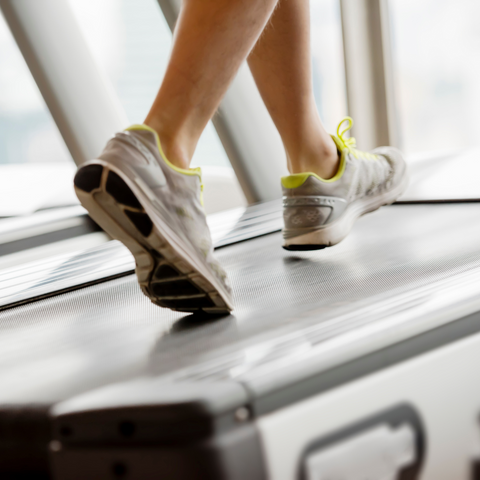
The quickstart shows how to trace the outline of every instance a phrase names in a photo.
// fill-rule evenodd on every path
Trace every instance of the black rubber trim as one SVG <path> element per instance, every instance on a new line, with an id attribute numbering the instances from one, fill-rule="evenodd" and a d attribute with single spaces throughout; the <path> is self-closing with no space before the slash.
<path id="1" fill-rule="evenodd" d="M 48 444 L 51 439 L 51 427 L 48 416 L 48 405 L 38 405 L 21 406 L 5 405 L 0 406 L 0 479 L 5 480 L 48 480 L 52 478 L 49 473 Z"/>
<path id="2" fill-rule="evenodd" d="M 63 447 L 51 454 L 52 475 L 57 479 L 69 478 L 70 472 L 75 472 L 75 478 L 111 478 L 111 471 L 128 472 L 128 480 L 152 480 L 160 477 L 172 480 L 266 480 L 266 474 L 259 434 L 254 422 L 248 418 L 239 422 L 234 414 L 239 407 L 244 407 L 248 397 L 242 386 L 235 382 L 213 382 L 207 386 L 201 382 L 189 383 L 173 383 L 159 388 L 154 379 L 146 378 L 107 386 L 56 405 L 50 411 L 53 438 Z M 142 399 L 151 398 L 154 393 L 155 402 L 143 404 Z"/>
<path id="3" fill-rule="evenodd" d="M 131 211 L 126 209 L 124 212 L 126 215 L 135 226 L 140 233 L 146 238 L 151 234 L 153 227 L 153 223 L 150 218 L 146 213 L 140 212 Z"/>
<path id="4" fill-rule="evenodd" d="M 106 184 L 106 190 L 118 203 L 135 208 L 142 209 L 142 206 L 135 195 L 131 190 L 123 179 L 119 175 L 112 171 L 109 171 Z"/>
<path id="5" fill-rule="evenodd" d="M 103 169 L 103 165 L 88 165 L 79 169 L 74 178 L 74 185 L 79 189 L 89 193 L 100 186 Z"/>
<path id="6" fill-rule="evenodd" d="M 106 479 L 125 478 L 129 480 L 156 480 L 161 478 L 172 480 L 267 480 L 266 470 L 262 456 L 262 448 L 258 432 L 253 424 L 247 423 L 229 431 L 200 441 L 184 444 L 142 446 L 137 445 L 117 447 L 109 445 L 98 445 L 93 448 L 84 447 L 78 448 L 65 448 L 51 455 L 52 477 L 59 480 L 72 478 L 79 479 Z"/>
<path id="7" fill-rule="evenodd" d="M 399 200 L 390 205 L 423 205 L 444 204 L 455 204 L 460 203 L 458 204 L 471 203 L 480 203 L 480 198 L 478 199 L 443 199 L 421 200 Z"/>
<path id="8" fill-rule="evenodd" d="M 310 251 L 321 250 L 327 248 L 327 245 L 316 245 L 300 244 L 294 245 L 296 244 L 292 244 L 287 246 L 283 246 L 283 250 L 284 249 L 288 251 Z"/>
<path id="9" fill-rule="evenodd" d="M 172 266 L 164 264 L 161 264 L 156 270 L 154 274 L 154 278 L 159 280 L 168 279 L 174 278 L 180 276 L 180 273 L 175 269 Z"/>
<path id="10" fill-rule="evenodd" d="M 471 468 L 471 479 L 474 480 L 480 480 L 480 459 L 477 459 L 473 461 Z"/>
<path id="11" fill-rule="evenodd" d="M 162 304 L 166 307 L 171 308 L 185 309 L 196 308 L 203 308 L 214 307 L 216 306 L 212 300 L 207 296 L 205 296 L 200 298 L 196 297 L 190 298 L 167 299 L 161 298 L 160 300 Z"/>
<path id="12" fill-rule="evenodd" d="M 29 237 L 19 239 L 11 242 L 0 244 L 0 256 L 7 255 L 42 246 L 57 242 L 74 238 L 91 233 L 99 232 L 102 231 L 100 227 L 91 220 L 91 218 L 86 215 L 82 220 L 82 225 L 61 229 L 46 233 Z"/>
<path id="13" fill-rule="evenodd" d="M 0 312 L 6 310 L 14 308 L 19 306 L 28 304 L 44 299 L 70 292 L 75 291 L 95 285 L 101 284 L 113 280 L 130 275 L 135 274 L 135 270 L 130 270 L 124 272 L 99 279 L 89 282 L 83 283 L 79 285 L 76 285 L 50 293 L 45 294 L 39 296 L 31 297 L 27 299 L 2 306 L 0 304 Z"/>
<path id="14" fill-rule="evenodd" d="M 193 284 L 187 279 L 179 279 L 181 280 L 165 281 L 160 283 L 156 283 L 152 284 L 152 290 L 155 295 L 159 297 L 167 296 L 184 295 L 193 295 L 200 294 L 203 292 Z"/>

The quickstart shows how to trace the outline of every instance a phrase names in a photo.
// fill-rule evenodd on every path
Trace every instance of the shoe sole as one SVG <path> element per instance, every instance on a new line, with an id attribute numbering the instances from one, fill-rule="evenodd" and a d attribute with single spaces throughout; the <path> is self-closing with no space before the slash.
<path id="1" fill-rule="evenodd" d="M 128 185 L 126 176 L 111 166 L 99 161 L 99 163 L 92 162 L 79 169 L 74 179 L 75 192 L 81 203 L 91 216 L 111 237 L 120 241 L 126 246 L 135 258 L 137 278 L 142 291 L 154 304 L 177 311 L 193 313 L 200 312 L 217 315 L 229 313 L 233 308 L 214 285 L 215 281 L 212 277 L 208 278 L 208 272 L 202 273 L 194 260 L 179 245 L 180 241 L 172 238 L 172 234 L 167 227 L 153 221 L 139 198 Z"/>
<path id="2" fill-rule="evenodd" d="M 283 249 L 290 251 L 301 251 L 318 250 L 333 246 L 339 243 L 348 236 L 356 220 L 363 215 L 374 211 L 383 206 L 392 204 L 401 196 L 408 186 L 409 181 L 408 174 L 406 174 L 399 185 L 394 189 L 379 196 L 359 200 L 349 205 L 341 217 L 331 224 L 317 230 L 301 235 L 284 240 Z"/>

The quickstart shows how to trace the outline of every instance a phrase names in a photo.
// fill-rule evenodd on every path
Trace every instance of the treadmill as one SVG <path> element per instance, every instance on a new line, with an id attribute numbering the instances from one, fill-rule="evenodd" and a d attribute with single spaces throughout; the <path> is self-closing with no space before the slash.
<path id="1" fill-rule="evenodd" d="M 208 217 L 218 255 L 233 284 L 236 306 L 231 315 L 214 318 L 182 314 L 155 306 L 141 292 L 135 279 L 133 258 L 122 245 L 107 238 L 78 205 L 41 211 L 27 217 L 0 220 L 0 480 L 475 480 L 480 480 L 480 213 L 477 152 L 471 155 L 444 155 L 412 163 L 412 186 L 402 201 L 361 218 L 345 241 L 322 251 L 292 253 L 281 249 L 281 200 L 260 203 Z M 76 164 L 95 157 L 109 135 L 125 127 L 126 115 L 98 69 L 68 3 L 60 0 L 38 1 L 0 0 L 0 8 Z M 249 202 L 277 198 L 283 148 L 247 69 L 241 69 L 212 121 Z M 375 137 L 389 129 L 387 105 L 389 63 L 384 60 L 386 24 L 371 2 L 352 2 L 341 14 L 360 28 L 343 29 L 349 110 L 359 123 L 376 118 Z M 159 0 L 165 19 L 173 30 L 179 1 Z M 471 172 L 453 182 L 456 172 Z M 352 59 L 363 58 L 361 71 Z"/>
<path id="2" fill-rule="evenodd" d="M 480 204 L 476 202 L 403 202 L 360 218 L 348 238 L 337 246 L 319 251 L 291 253 L 281 249 L 282 201 L 268 202 L 211 215 L 209 221 L 218 257 L 229 273 L 236 299 L 233 314 L 215 318 L 170 311 L 153 305 L 136 284 L 133 258 L 121 244 L 106 237 L 79 206 L 39 213 L 4 226 L 0 255 L 28 253 L 28 248 L 77 242 L 71 247 L 0 270 L 0 472 L 1 480 L 154 479 L 250 480 L 337 479 L 480 480 Z"/>

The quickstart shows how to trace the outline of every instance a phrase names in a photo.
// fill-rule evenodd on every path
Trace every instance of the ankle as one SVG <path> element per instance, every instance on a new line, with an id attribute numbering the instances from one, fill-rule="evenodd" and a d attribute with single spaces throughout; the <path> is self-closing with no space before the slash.
<path id="1" fill-rule="evenodd" d="M 340 162 L 340 157 L 336 146 L 330 136 L 327 140 L 323 141 L 312 147 L 306 150 L 292 154 L 287 151 L 288 163 L 288 168 L 291 174 L 310 172 L 314 173 L 325 179 L 330 179 L 337 173 Z"/>
<path id="2" fill-rule="evenodd" d="M 175 166 L 182 169 L 188 169 L 190 165 L 191 159 L 193 155 L 189 155 L 187 151 L 177 139 L 169 137 L 161 132 L 157 132 L 159 136 L 161 146 L 164 154 L 167 160 Z"/>
<path id="3" fill-rule="evenodd" d="M 185 146 L 189 143 L 188 142 L 182 141 L 179 134 L 173 134 L 170 132 L 160 124 L 152 121 L 145 120 L 145 124 L 147 125 L 157 132 L 162 150 L 168 161 L 175 166 L 182 169 L 188 169 L 193 155 L 194 148 L 190 149 Z M 189 153 L 191 149 L 193 153 Z"/>

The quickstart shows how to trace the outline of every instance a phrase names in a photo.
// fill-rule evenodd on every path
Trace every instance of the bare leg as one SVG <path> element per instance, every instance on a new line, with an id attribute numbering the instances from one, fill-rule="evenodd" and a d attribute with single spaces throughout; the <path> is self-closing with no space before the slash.
<path id="1" fill-rule="evenodd" d="M 248 62 L 262 97 L 281 136 L 287 153 L 288 166 L 291 173 L 314 172 L 324 178 L 332 178 L 338 169 L 338 156 L 336 146 L 322 124 L 315 104 L 312 85 L 310 46 L 310 21 L 308 0 L 280 0 L 278 5 L 265 29 L 249 57 Z"/>
<path id="2" fill-rule="evenodd" d="M 187 168 L 190 162 L 199 138 L 207 123 L 214 113 L 243 60 L 247 57 L 264 28 L 278 0 L 185 0 L 177 23 L 171 57 L 159 92 L 145 122 L 158 132 L 163 149 L 168 159 L 179 167 Z"/>

